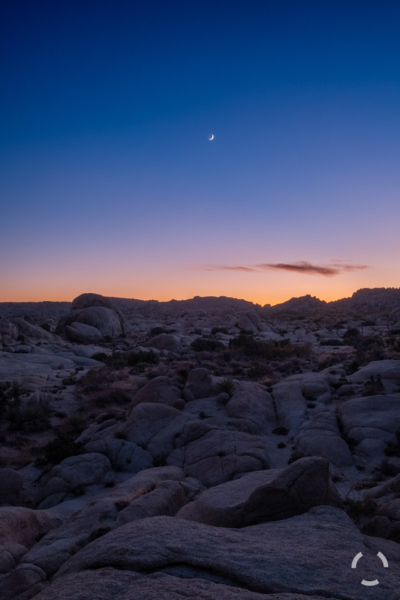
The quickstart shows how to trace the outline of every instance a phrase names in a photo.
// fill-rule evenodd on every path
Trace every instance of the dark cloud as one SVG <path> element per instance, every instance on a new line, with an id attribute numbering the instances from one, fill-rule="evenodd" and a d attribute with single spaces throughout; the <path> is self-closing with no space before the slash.
<path id="1" fill-rule="evenodd" d="M 259 272 L 267 270 L 280 270 L 294 272 L 302 274 L 306 274 L 319 275 L 327 277 L 335 276 L 343 272 L 348 272 L 366 269 L 370 267 L 363 265 L 356 265 L 339 261 L 335 261 L 328 265 L 314 265 L 305 261 L 299 261 L 291 263 L 266 263 L 255 265 L 251 267 L 241 266 L 207 265 L 200 267 L 202 270 L 213 271 L 217 270 L 224 271 L 253 272 Z"/>
<path id="2" fill-rule="evenodd" d="M 354 271 L 369 268 L 365 265 L 357 265 L 340 263 L 336 262 L 329 265 L 314 265 L 305 261 L 300 261 L 293 263 L 281 263 L 271 264 L 271 263 L 256 265 L 261 269 L 268 269 L 282 270 L 306 274 L 320 275 L 328 277 L 336 276 L 343 271 Z"/>
<path id="3" fill-rule="evenodd" d="M 340 270 L 339 268 L 331 266 L 330 267 L 324 266 L 313 265 L 310 263 L 303 261 L 292 263 L 263 264 L 260 264 L 258 268 L 270 270 L 271 269 L 289 271 L 306 274 L 314 274 L 326 276 L 330 277 L 339 274 Z"/>

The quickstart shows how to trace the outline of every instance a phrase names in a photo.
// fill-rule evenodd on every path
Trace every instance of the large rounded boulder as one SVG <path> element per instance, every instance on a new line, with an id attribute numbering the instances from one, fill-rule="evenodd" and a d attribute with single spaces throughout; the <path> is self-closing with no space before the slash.
<path id="1" fill-rule="evenodd" d="M 113 305 L 110 299 L 94 293 L 86 293 L 79 296 L 73 300 L 70 313 L 59 321 L 57 328 L 57 333 L 63 333 L 72 341 L 83 343 L 89 343 L 98 342 L 107 337 L 113 338 L 118 336 L 124 331 L 123 327 L 124 319 L 123 315 Z"/>

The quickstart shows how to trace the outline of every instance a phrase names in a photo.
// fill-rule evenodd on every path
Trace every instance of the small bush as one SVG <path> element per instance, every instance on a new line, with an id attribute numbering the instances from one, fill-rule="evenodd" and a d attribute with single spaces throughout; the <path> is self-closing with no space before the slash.
<path id="1" fill-rule="evenodd" d="M 154 350 L 147 351 L 149 352 L 144 351 L 140 351 L 136 353 L 133 352 L 128 355 L 127 360 L 127 366 L 132 367 L 140 363 L 144 363 L 149 364 L 158 365 L 160 361 L 159 356 Z"/>
<path id="2" fill-rule="evenodd" d="M 13 381 L 7 391 L 7 397 L 12 399 L 17 403 L 19 403 L 21 396 L 25 395 L 28 391 L 25 387 L 23 387 L 25 386 L 17 381 Z"/>
<path id="3" fill-rule="evenodd" d="M 344 504 L 345 504 L 345 509 L 350 518 L 356 521 L 360 518 L 365 516 L 369 516 L 373 515 L 376 511 L 376 505 L 373 500 L 369 498 L 364 500 L 357 500 L 347 499 Z"/>
<path id="4" fill-rule="evenodd" d="M 75 413 L 68 419 L 68 423 L 71 428 L 78 431 L 82 431 L 84 427 L 85 423 L 85 420 L 82 414 L 78 413 Z"/>
<path id="5" fill-rule="evenodd" d="M 206 338 L 198 338 L 191 343 L 191 348 L 197 352 L 205 351 L 214 352 L 219 352 L 225 350 L 225 346 L 221 342 L 214 340 Z"/>
<path id="6" fill-rule="evenodd" d="M 237 352 L 250 358 L 255 357 L 266 360 L 280 360 L 294 356 L 301 357 L 309 356 L 311 352 L 311 344 L 292 344 L 290 340 L 274 341 L 263 342 L 254 340 L 253 336 L 245 334 L 241 334 L 229 341 L 229 348 Z"/>
<path id="7" fill-rule="evenodd" d="M 364 387 L 363 396 L 369 396 L 378 395 L 384 393 L 384 388 L 380 375 L 377 375 L 377 376 L 376 380 L 373 375 L 372 375 L 366 383 L 365 381 Z"/>
<path id="8" fill-rule="evenodd" d="M 273 374 L 273 370 L 269 365 L 264 363 L 256 362 L 250 369 L 248 372 L 248 377 L 257 379 L 260 378 L 267 376 L 271 376 Z"/>
<path id="9" fill-rule="evenodd" d="M 159 326 L 151 329 L 150 334 L 153 337 L 164 333 L 166 334 L 170 334 L 176 332 L 176 330 L 174 329 L 167 329 L 163 327 Z"/>
<path id="10" fill-rule="evenodd" d="M 218 385 L 218 390 L 221 394 L 221 392 L 227 393 L 230 397 L 232 397 L 235 391 L 235 383 L 230 379 L 223 379 Z"/>
<path id="11" fill-rule="evenodd" d="M 54 464 L 58 464 L 68 457 L 82 454 L 85 452 L 83 442 L 76 443 L 71 436 L 63 432 L 59 432 L 54 440 L 48 443 L 44 448 L 44 457 L 47 462 Z"/>
<path id="12" fill-rule="evenodd" d="M 67 377 L 66 377 L 62 380 L 62 384 L 66 386 L 75 385 L 76 381 L 75 377 L 71 375 Z"/>
<path id="13" fill-rule="evenodd" d="M 102 352 L 99 352 L 92 355 L 92 359 L 102 362 L 107 362 L 108 355 L 106 353 Z"/>
<path id="14" fill-rule="evenodd" d="M 6 409 L 5 416 L 10 424 L 10 429 L 17 430 L 21 430 L 26 433 L 30 433 L 42 431 L 49 427 L 48 414 L 48 407 L 36 402 L 30 404 L 24 408 L 19 404 L 14 401 L 13 403 L 8 405 Z"/>

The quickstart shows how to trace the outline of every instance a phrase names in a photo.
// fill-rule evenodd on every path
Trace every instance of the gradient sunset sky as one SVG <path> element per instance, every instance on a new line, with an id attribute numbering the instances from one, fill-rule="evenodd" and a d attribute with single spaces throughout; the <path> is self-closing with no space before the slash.
<path id="1" fill-rule="evenodd" d="M 348 296 L 361 287 L 400 287 L 400 1 L 215 0 L 79 0 L 7 0 L 0 8 L 1 95 L 0 107 L 0 301 L 70 300 L 86 291 L 110 296 L 164 300 L 223 295 L 272 304 L 309 293 L 327 301 Z"/>

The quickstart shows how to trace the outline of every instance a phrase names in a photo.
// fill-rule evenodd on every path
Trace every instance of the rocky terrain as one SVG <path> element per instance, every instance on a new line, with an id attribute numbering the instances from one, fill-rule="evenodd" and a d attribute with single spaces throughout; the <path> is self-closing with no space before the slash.
<path id="1" fill-rule="evenodd" d="M 352 297 L 328 304 L 308 295 L 272 307 L 224 297 L 165 302 L 110 298 L 84 293 L 72 302 L 0 303 L 0 597 L 5 600 L 132 600 L 196 598 L 205 599 L 334 600 L 398 600 L 400 579 L 400 289 L 359 290 Z M 360 551 L 363 556 L 354 569 L 351 562 Z M 363 585 L 362 581 L 379 580 L 376 586 Z M 382 553 L 390 565 L 386 568 L 377 553 Z"/>

